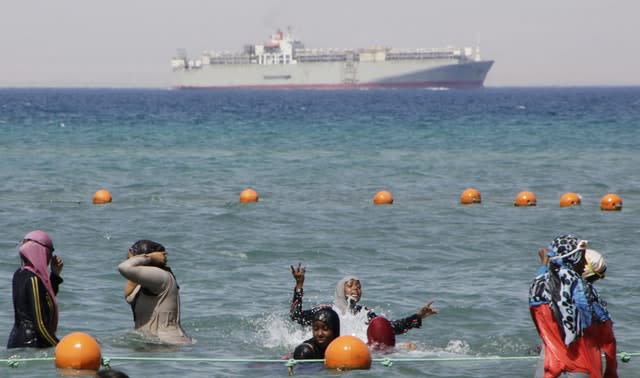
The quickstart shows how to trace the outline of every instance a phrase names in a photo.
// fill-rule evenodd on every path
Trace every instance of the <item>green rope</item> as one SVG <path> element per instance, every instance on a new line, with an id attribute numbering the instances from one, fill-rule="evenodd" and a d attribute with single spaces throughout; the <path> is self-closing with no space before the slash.
<path id="1" fill-rule="evenodd" d="M 55 359 L 52 357 L 44 357 L 42 358 L 18 358 L 0 359 L 0 362 L 6 362 L 9 367 L 16 368 L 20 365 L 21 362 L 40 361 L 52 361 Z"/>
<path id="2" fill-rule="evenodd" d="M 109 367 L 113 360 L 130 361 L 154 361 L 195 362 L 230 363 L 278 363 L 283 364 L 290 369 L 301 363 L 313 363 L 324 362 L 324 359 L 316 359 L 300 360 L 290 359 L 286 360 L 278 359 L 253 359 L 231 358 L 179 358 L 157 357 L 149 357 L 114 356 L 110 357 L 102 357 L 102 366 Z M 458 357 L 444 358 L 440 357 L 424 358 L 386 358 L 372 359 L 372 362 L 378 362 L 384 366 L 388 367 L 392 366 L 394 362 L 442 362 L 483 361 L 529 360 L 538 359 L 538 356 L 488 356 L 484 357 Z M 55 357 L 29 358 L 10 358 L 6 359 L 0 359 L 0 362 L 4 362 L 10 367 L 16 368 L 22 363 L 27 362 L 50 361 L 54 361 Z M 640 352 L 620 352 L 617 355 L 621 361 L 626 363 L 630 361 L 632 356 L 640 356 Z"/>

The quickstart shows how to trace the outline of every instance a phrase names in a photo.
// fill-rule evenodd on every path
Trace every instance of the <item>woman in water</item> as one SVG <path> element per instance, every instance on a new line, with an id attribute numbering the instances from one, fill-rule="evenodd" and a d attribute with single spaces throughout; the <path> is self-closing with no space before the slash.
<path id="1" fill-rule="evenodd" d="M 587 290 L 587 295 L 594 311 L 595 318 L 590 327 L 585 332 L 585 337 L 592 338 L 600 350 L 604 353 L 606 363 L 603 378 L 617 378 L 617 342 L 613 330 L 613 322 L 609 313 L 606 307 L 606 303 L 600 296 L 594 285 L 595 282 L 604 278 L 607 267 L 604 256 L 595 250 L 587 249 L 585 256 L 586 262 L 582 277 L 585 282 Z"/>
<path id="2" fill-rule="evenodd" d="M 128 253 L 128 259 L 119 264 L 118 269 L 122 276 L 129 280 L 125 287 L 125 299 L 131 306 L 136 330 L 145 336 L 167 344 L 190 344 L 194 341 L 185 334 L 180 324 L 180 306 L 179 289 L 174 274 L 166 264 L 167 254 L 163 245 L 149 240 L 139 240 L 130 247 Z"/>
<path id="3" fill-rule="evenodd" d="M 62 258 L 53 255 L 54 247 L 49 235 L 43 231 L 38 230 L 28 233 L 23 239 L 19 251 L 22 266 L 14 273 L 13 282 L 14 325 L 8 340 L 7 348 L 32 347 L 41 348 L 55 346 L 58 342 L 56 334 L 58 319 L 58 308 L 56 296 L 60 285 L 63 281 L 60 276 L 63 266 Z M 49 265 L 52 269 L 49 274 Z"/>
<path id="4" fill-rule="evenodd" d="M 585 335 L 585 331 L 592 325 L 595 315 L 582 275 L 586 264 L 585 255 L 588 243 L 572 235 L 562 235 L 555 238 L 550 245 L 546 254 L 548 258 L 546 268 L 541 269 L 538 275 L 531 284 L 529 296 L 529 304 L 531 316 L 537 331 L 543 343 L 542 353 L 543 365 L 536 370 L 535 377 L 557 377 L 564 373 L 571 377 L 602 377 L 600 350 L 594 339 Z"/>
<path id="5" fill-rule="evenodd" d="M 302 325 L 310 325 L 314 315 L 319 309 L 329 306 L 340 316 L 341 335 L 354 335 L 367 342 L 367 329 L 369 324 L 377 315 L 373 310 L 358 304 L 362 295 L 362 289 L 359 279 L 354 276 L 346 276 L 337 283 L 334 295 L 333 305 L 321 305 L 308 310 L 303 310 L 303 286 L 306 269 L 299 263 L 297 267 L 291 266 L 290 270 L 296 282 L 290 312 L 291 319 Z M 401 319 L 390 321 L 394 334 L 406 333 L 410 328 L 421 328 L 423 318 L 437 313 L 436 309 L 432 307 L 432 300 L 418 310 L 416 314 Z"/>
<path id="6" fill-rule="evenodd" d="M 591 304 L 595 316 L 590 326 L 584 331 L 584 337 L 591 339 L 596 345 L 605 355 L 606 366 L 603 377 L 608 378 L 617 378 L 616 339 L 613 330 L 613 322 L 606 308 L 606 303 L 599 295 L 594 286 L 594 282 L 604 278 L 607 267 L 605 258 L 598 251 L 586 248 L 584 257 L 585 262 L 583 271 L 581 275 L 585 288 L 585 292 L 587 299 Z M 553 252 L 549 254 L 548 248 L 541 248 L 538 252 L 542 265 L 539 270 L 538 274 L 541 275 L 548 272 L 549 255 L 554 256 Z M 544 377 L 544 348 L 536 368 L 535 377 Z M 598 359 L 593 361 L 596 365 L 602 360 Z M 595 366 L 594 370 L 600 370 L 603 368 Z"/>

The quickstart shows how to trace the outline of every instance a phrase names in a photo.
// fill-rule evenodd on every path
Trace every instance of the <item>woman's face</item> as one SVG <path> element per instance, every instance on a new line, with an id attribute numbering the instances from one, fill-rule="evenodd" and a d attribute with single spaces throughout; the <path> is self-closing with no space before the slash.
<path id="1" fill-rule="evenodd" d="M 321 347 L 326 348 L 331 341 L 336 337 L 332 329 L 328 327 L 326 323 L 320 320 L 315 320 L 312 324 L 312 328 L 313 336 L 317 342 Z"/>
<path id="2" fill-rule="evenodd" d="M 344 294 L 346 298 L 350 297 L 354 298 L 357 302 L 360 300 L 362 293 L 361 285 L 359 280 L 352 279 L 352 280 L 347 281 L 344 286 Z"/>

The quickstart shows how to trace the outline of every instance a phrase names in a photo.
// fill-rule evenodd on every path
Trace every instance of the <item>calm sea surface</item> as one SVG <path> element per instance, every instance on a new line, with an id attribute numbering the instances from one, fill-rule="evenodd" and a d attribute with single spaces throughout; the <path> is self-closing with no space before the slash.
<path id="1" fill-rule="evenodd" d="M 537 250 L 561 233 L 574 233 L 605 254 L 609 265 L 607 278 L 598 284 L 613 316 L 619 352 L 640 351 L 639 297 L 640 175 L 640 88 L 567 88 L 487 89 L 462 91 L 401 90 L 335 91 L 0 90 L 0 275 L 4 283 L 0 300 L 0 344 L 5 345 L 13 320 L 10 277 L 19 265 L 17 242 L 31 229 L 47 230 L 65 264 L 61 289 L 59 338 L 75 330 L 92 334 L 100 343 L 103 356 L 132 377 L 288 376 L 284 363 L 257 364 L 248 360 L 280 358 L 310 334 L 287 319 L 294 281 L 287 267 L 302 262 L 307 268 L 305 307 L 331 301 L 335 283 L 346 274 L 358 275 L 365 291 L 361 302 L 392 319 L 407 316 L 431 299 L 440 312 L 398 340 L 417 343 L 416 351 L 399 350 L 388 356 L 396 361 L 389 368 L 376 361 L 370 370 L 345 373 L 353 377 L 532 377 L 535 364 L 532 351 L 540 343 L 528 313 L 527 290 L 538 267 Z M 163 243 L 181 288 L 182 327 L 199 341 L 195 345 L 173 349 L 146 345 L 130 333 L 133 323 L 130 309 L 121 296 L 124 280 L 115 269 L 132 243 L 145 237 Z M 50 377 L 58 375 L 51 359 L 0 367 L 1 377 Z M 52 358 L 55 350 L 9 350 L 1 346 L 0 358 Z M 600 198 L 610 191 L 624 200 L 621 212 L 600 211 Z M 482 205 L 460 206 L 459 195 L 469 186 L 482 192 Z M 537 194 L 537 207 L 513 207 L 515 194 L 526 189 Z M 569 190 L 583 195 L 580 207 L 559 208 L 559 197 Z M 106 187 L 113 195 L 113 203 L 99 206 L 90 203 L 94 191 Z M 371 198 L 382 189 L 392 191 L 395 201 L 392 206 L 374 206 Z M 250 186 L 261 195 L 258 203 L 239 205 L 239 192 Z M 620 377 L 635 377 L 640 368 L 637 357 L 619 367 Z M 296 366 L 298 376 L 336 376 L 333 372 Z"/>

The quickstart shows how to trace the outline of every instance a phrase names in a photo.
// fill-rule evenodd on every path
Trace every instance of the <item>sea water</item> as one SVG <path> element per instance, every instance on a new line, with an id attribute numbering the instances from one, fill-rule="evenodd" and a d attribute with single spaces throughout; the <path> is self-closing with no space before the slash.
<path id="1" fill-rule="evenodd" d="M 609 266 L 606 278 L 597 284 L 614 319 L 619 351 L 633 353 L 640 349 L 638 314 L 640 215 L 640 88 L 487 88 L 478 90 L 214 91 L 54 89 L 0 89 L 0 275 L 4 283 L 0 299 L 0 344 L 5 344 L 13 322 L 11 275 L 19 267 L 18 241 L 33 228 L 48 231 L 65 264 L 59 297 L 60 313 L 58 337 L 77 331 L 94 335 L 112 366 L 134 377 L 288 376 L 285 363 L 254 363 L 256 359 L 278 360 L 311 334 L 287 317 L 294 284 L 289 265 L 302 263 L 306 268 L 304 308 L 331 302 L 336 282 L 349 273 L 358 276 L 363 286 L 362 303 L 393 320 L 410 315 L 432 299 L 439 313 L 424 320 L 423 326 L 398 337 L 398 343 L 415 343 L 416 350 L 399 348 L 389 355 L 375 356 L 371 370 L 349 372 L 347 376 L 532 377 L 539 340 L 527 309 L 528 287 L 539 266 L 537 251 L 560 233 L 575 233 L 605 255 Z M 165 245 L 180 287 L 183 327 L 198 343 L 176 348 L 149 345 L 132 334 L 132 314 L 123 297 L 124 280 L 115 268 L 126 256 L 128 247 L 138 239 L 152 239 Z M 40 358 L 0 368 L 0 377 L 49 377 L 58 375 L 53 363 L 54 350 L 1 349 L 0 358 Z M 622 212 L 600 211 L 601 197 L 612 191 L 623 198 Z M 459 204 L 460 193 L 470 186 L 482 192 L 482 204 L 467 206 Z M 537 195 L 536 207 L 513 207 L 516 194 L 527 189 Z M 582 206 L 560 208 L 558 198 L 567 191 L 582 195 Z M 112 192 L 113 203 L 93 206 L 92 194 L 103 187 Z M 249 186 L 261 195 L 258 203 L 239 204 L 238 194 Z M 376 207 L 371 200 L 379 190 L 390 190 L 394 204 Z M 640 368 L 635 358 L 619 367 L 620 377 L 632 377 Z M 335 372 L 295 367 L 301 376 L 335 376 Z M 375 359 L 389 357 L 393 366 L 385 367 Z"/>

